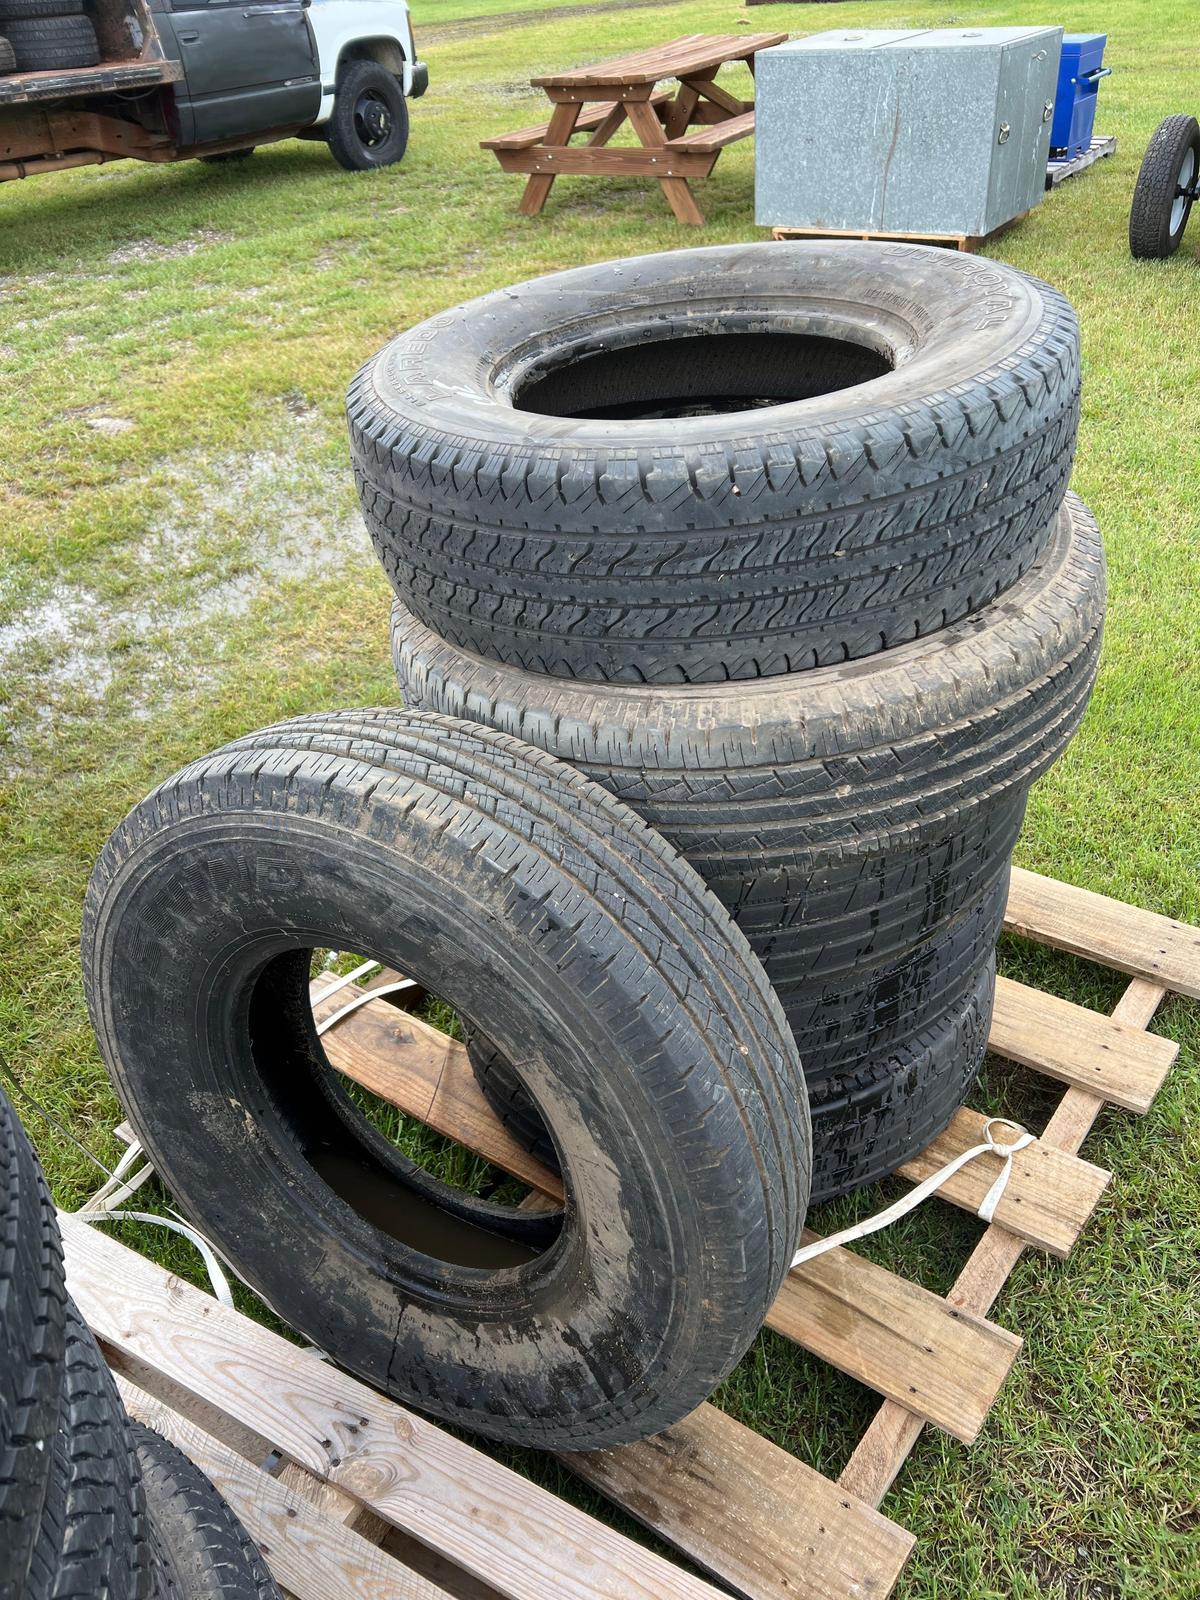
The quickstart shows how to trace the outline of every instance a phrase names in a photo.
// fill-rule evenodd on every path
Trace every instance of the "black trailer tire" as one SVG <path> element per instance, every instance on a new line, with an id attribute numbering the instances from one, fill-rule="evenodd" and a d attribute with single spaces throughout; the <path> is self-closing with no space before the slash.
<path id="1" fill-rule="evenodd" d="M 408 142 L 409 124 L 407 104 L 399 80 L 378 62 L 365 60 L 349 62 L 340 70 L 336 85 L 334 104 L 326 135 L 331 154 L 343 168 L 354 171 L 375 169 L 398 163 L 404 155 Z"/>
<path id="2" fill-rule="evenodd" d="M 1180 114 L 1165 118 L 1153 134 L 1141 165 L 1132 204 L 1129 223 L 1130 252 L 1137 259 L 1164 259 L 1173 255 L 1181 243 L 1193 203 L 1191 196 L 1200 184 L 1200 125 L 1194 116 Z"/>
<path id="3" fill-rule="evenodd" d="M 67 1301 L 61 1420 L 54 1453 L 55 1473 L 24 1600 L 152 1600 L 154 1565 L 141 1478 L 128 1417 L 96 1342 L 74 1303 Z"/>
<path id="4" fill-rule="evenodd" d="M 133 1436 L 145 1491 L 148 1519 L 162 1572 L 161 1595 L 168 1600 L 280 1600 L 279 1591 L 256 1544 L 210 1480 L 175 1444 L 149 1428 L 134 1422 Z"/>
<path id="5" fill-rule="evenodd" d="M 181 1205 L 283 1317 L 364 1379 L 434 1414 L 481 1433 L 547 1448 L 599 1448 L 655 1433 L 695 1407 L 733 1366 L 757 1331 L 787 1271 L 807 1202 L 810 1138 L 802 1075 L 785 1017 L 744 940 L 686 863 L 610 794 L 552 758 L 499 734 L 419 713 L 363 712 L 315 716 L 249 736 L 169 780 L 132 812 L 105 847 L 87 895 L 83 945 L 88 1002 L 108 1068 L 140 1139 Z M 419 1185 L 365 1137 L 314 1033 L 307 981 L 312 948 L 354 949 L 408 974 L 487 1032 L 518 1069 L 556 1141 L 568 1188 L 555 1242 L 531 1260 L 489 1227 L 480 1201 L 466 1227 L 432 1178 Z M 387 1183 L 389 1236 L 343 1198 L 347 1170 L 357 1185 Z M 437 1208 L 438 1256 L 415 1247 L 424 1205 Z"/>
<path id="6" fill-rule="evenodd" d="M 0 1092 L 0 1597 L 23 1596 L 46 1502 L 61 1404 L 66 1298 L 63 1261 L 55 1210 L 35 1155 L 8 1099 Z"/>
<path id="7" fill-rule="evenodd" d="M 701 683 L 774 675 L 861 658 L 931 632 L 978 609 L 1019 579 L 1041 552 L 1070 474 L 1079 405 L 1078 329 L 1073 311 L 1059 293 L 1004 265 L 917 246 L 800 242 L 698 248 L 574 269 L 482 297 L 404 332 L 359 371 L 347 395 L 352 451 L 365 521 L 396 592 L 415 615 L 457 647 L 540 673 L 595 681 Z M 720 388 L 732 411 L 665 418 L 566 415 L 589 393 L 607 399 L 657 383 L 698 400 Z M 799 393 L 808 397 L 746 410 L 754 399 Z"/>
<path id="8" fill-rule="evenodd" d="M 8 21 L 82 15 L 84 11 L 83 0 L 0 0 L 0 30 Z"/>
<path id="9" fill-rule="evenodd" d="M 7 38 L 0 36 L 0 76 L 14 71 L 16 66 L 16 56 Z"/>
<path id="10" fill-rule="evenodd" d="M 15 52 L 18 71 L 22 72 L 89 67 L 97 65 L 100 59 L 95 30 L 89 17 L 82 15 L 65 15 L 16 20 L 5 22 L 5 32 Z"/>

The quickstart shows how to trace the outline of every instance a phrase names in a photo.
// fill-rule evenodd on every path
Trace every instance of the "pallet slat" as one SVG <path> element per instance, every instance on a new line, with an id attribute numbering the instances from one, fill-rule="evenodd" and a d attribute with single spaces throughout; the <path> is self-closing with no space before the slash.
<path id="1" fill-rule="evenodd" d="M 1107 1170 L 1051 1147 L 1041 1138 L 1015 1156 L 1010 1180 L 996 1211 L 996 1221 L 1025 1240 L 1057 1256 L 1066 1257 L 1092 1213 L 1112 1175 Z M 924 1151 L 900 1168 L 900 1175 L 916 1184 L 959 1154 L 982 1141 L 985 1118 L 980 1114 L 962 1107 L 948 1126 Z M 1000 1159 L 989 1154 L 966 1165 L 938 1191 L 940 1197 L 975 1214 L 1002 1167 Z"/>
<path id="2" fill-rule="evenodd" d="M 1006 929 L 1194 998 L 1200 998 L 1200 929 L 1123 903 L 1097 893 L 1071 886 L 1023 869 L 1014 869 L 1005 917 Z"/>
<path id="3" fill-rule="evenodd" d="M 414 1573 L 335 1517 L 320 1512 L 306 1496 L 249 1463 L 224 1444 L 120 1376 L 117 1383 L 130 1415 L 169 1439 L 202 1469 L 218 1488 L 264 1554 L 273 1576 L 297 1600 L 448 1600 L 448 1592 Z"/>
<path id="4" fill-rule="evenodd" d="M 989 1321 L 951 1307 L 945 1300 L 848 1250 L 834 1249 L 791 1272 L 767 1318 L 768 1325 L 885 1396 L 892 1397 L 966 1443 L 973 1443 L 1020 1349 L 1022 1339 Z"/>
<path id="5" fill-rule="evenodd" d="M 856 1600 L 890 1593 L 913 1547 L 913 1536 L 783 1450 L 706 1403 L 677 1426 L 652 1439 L 616 1450 L 563 1456 L 574 1471 L 651 1528 L 663 1533 L 694 1559 L 738 1590 L 759 1600 Z"/>
<path id="6" fill-rule="evenodd" d="M 848 1491 L 873 1504 L 879 1505 L 904 1463 L 925 1425 L 920 1417 L 890 1399 L 884 1401 L 856 1447 L 838 1482 Z M 1024 1241 L 1006 1228 L 993 1223 L 977 1243 L 948 1297 L 951 1302 L 980 1314 L 987 1312 L 1010 1276 L 1024 1248 Z M 1081 1087 L 1070 1086 L 1043 1131 L 1041 1144 L 1068 1154 L 1078 1151 L 1105 1103 L 1101 1097 Z M 1143 979 L 1135 978 L 1114 1010 L 1112 1019 L 1127 1028 L 1146 1029 L 1168 991 Z"/>
<path id="7" fill-rule="evenodd" d="M 70 1291 L 99 1340 L 151 1368 L 240 1423 L 269 1437 L 278 1449 L 311 1472 L 339 1486 L 390 1522 L 442 1551 L 465 1569 L 513 1600 L 720 1600 L 710 1584 L 692 1577 L 445 1432 L 182 1281 L 73 1216 L 60 1214 Z"/>
<path id="8" fill-rule="evenodd" d="M 1011 1061 L 1035 1069 L 1062 1082 L 1087 1089 L 1113 1104 L 1140 1114 L 1147 1111 L 1180 1050 L 1176 1042 L 1124 1025 L 1120 1021 L 1006 978 L 999 977 L 988 1049 Z"/>

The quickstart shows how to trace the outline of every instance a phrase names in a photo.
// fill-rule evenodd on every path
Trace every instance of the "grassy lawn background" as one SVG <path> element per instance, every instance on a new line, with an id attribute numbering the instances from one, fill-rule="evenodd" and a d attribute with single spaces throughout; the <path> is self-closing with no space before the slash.
<path id="1" fill-rule="evenodd" d="M 399 169 L 344 175 L 321 146 L 290 141 L 230 167 L 112 165 L 0 188 L 0 1047 L 49 1107 L 108 1161 L 117 1111 L 85 1020 L 77 962 L 78 915 L 90 866 L 109 829 L 157 779 L 230 736 L 302 710 L 394 701 L 386 638 L 388 593 L 354 509 L 341 402 L 352 371 L 395 331 L 462 298 L 541 271 L 627 253 L 754 237 L 752 146 L 731 146 L 698 193 L 710 223 L 701 234 L 677 227 L 657 190 L 629 180 L 561 180 L 539 220 L 515 215 L 521 180 L 502 176 L 477 139 L 542 115 L 527 78 L 694 31 L 999 24 L 1049 20 L 1034 4 L 766 6 L 747 11 L 725 2 L 540 8 L 536 0 L 422 0 L 414 19 L 433 87 L 413 108 L 411 151 Z M 1108 30 L 1115 75 L 1101 87 L 1099 128 L 1119 135 L 1119 153 L 1064 189 L 990 251 L 1058 284 L 1080 309 L 1085 357 L 1084 415 L 1074 484 L 1099 515 L 1111 562 L 1111 607 L 1100 683 L 1079 739 L 1035 794 L 1017 856 L 1024 864 L 1191 921 L 1200 921 L 1200 600 L 1200 417 L 1199 220 L 1172 264 L 1134 265 L 1124 243 L 1128 205 L 1141 152 L 1161 116 L 1200 108 L 1200 49 L 1191 9 L 1162 0 L 1097 0 L 1067 26 Z M 1155 1025 L 1185 1043 L 1181 1062 L 1148 1118 L 1106 1113 L 1084 1152 L 1117 1174 L 1099 1215 L 1070 1263 L 1025 1258 L 995 1314 L 1027 1339 L 1015 1372 L 974 1449 L 927 1432 L 883 1508 L 919 1536 L 903 1596 L 1200 1596 L 1200 1343 L 1196 1315 L 1200 1148 L 1196 1114 L 1198 1007 L 1172 1002 Z M 873 1397 L 769 1333 L 716 1398 L 726 1408 L 826 1472 L 839 1470 L 873 1408 Z M 980 1227 L 935 1205 L 870 1245 L 873 1256 L 943 1291 Z M 1004 970 L 1089 1003 L 1111 1007 L 1120 985 L 1083 964 L 1011 943 Z M 60 1203 L 76 1205 L 98 1176 L 54 1130 L 27 1114 Z M 992 1066 L 980 1099 L 1041 1123 L 1051 1098 L 1020 1075 Z M 163 1235 L 128 1231 L 137 1246 L 194 1277 L 195 1259 Z M 887 1184 L 814 1220 L 822 1230 L 891 1198 Z M 557 1484 L 557 1470 L 529 1459 L 528 1469 Z"/>

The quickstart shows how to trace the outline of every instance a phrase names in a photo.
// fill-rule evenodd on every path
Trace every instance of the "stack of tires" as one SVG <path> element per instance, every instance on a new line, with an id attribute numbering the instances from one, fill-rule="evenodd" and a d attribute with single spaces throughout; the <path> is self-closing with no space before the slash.
<path id="1" fill-rule="evenodd" d="M 1079 349 L 1075 314 L 1056 291 L 1006 266 L 919 247 L 795 242 L 690 250 L 564 272 L 483 297 L 402 334 L 357 374 L 347 401 L 354 463 L 366 523 L 396 593 L 391 632 L 405 702 L 508 732 L 573 764 L 634 808 L 696 868 L 748 938 L 786 1011 L 804 1067 L 813 1118 L 813 1199 L 829 1198 L 893 1171 L 949 1122 L 984 1057 L 1010 860 L 1031 785 L 1062 752 L 1083 714 L 1096 671 L 1105 599 L 1103 550 L 1093 518 L 1067 490 L 1079 412 Z M 553 1161 L 553 1144 L 505 1054 L 476 1028 L 468 1037 L 477 1078 L 518 1139 Z"/>
<path id="2" fill-rule="evenodd" d="M 92 21 L 84 12 L 83 0 L 0 0 L 0 30 L 11 48 L 12 62 L 6 68 L 4 42 L 0 39 L 0 71 L 34 72 L 90 67 L 99 64 L 100 56 L 96 33 Z"/>
<path id="3" fill-rule="evenodd" d="M 208 1480 L 169 1441 L 130 1420 L 94 1339 L 66 1291 L 57 1219 L 36 1158 L 8 1101 L 0 1094 L 0 1596 L 8 1600 L 279 1600 L 279 1594 L 255 1546 Z"/>

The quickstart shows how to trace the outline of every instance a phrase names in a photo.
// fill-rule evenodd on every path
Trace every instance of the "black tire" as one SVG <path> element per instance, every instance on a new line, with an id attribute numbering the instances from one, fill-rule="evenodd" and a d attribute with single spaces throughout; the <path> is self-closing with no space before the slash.
<path id="1" fill-rule="evenodd" d="M 205 164 L 222 164 L 243 162 L 254 154 L 256 147 L 251 146 L 244 149 L 235 150 L 200 156 L 196 159 Z"/>
<path id="2" fill-rule="evenodd" d="M 16 58 L 11 45 L 6 38 L 0 36 L 0 76 L 14 71 L 16 66 Z"/>
<path id="3" fill-rule="evenodd" d="M 23 72 L 96 66 L 99 62 L 99 51 L 94 27 L 90 19 L 83 15 L 50 16 L 5 22 L 5 32 L 15 52 L 18 71 Z"/>
<path id="4" fill-rule="evenodd" d="M 82 0 L 0 0 L 0 29 L 10 21 L 82 15 L 84 11 Z"/>
<path id="5" fill-rule="evenodd" d="M 179 773 L 132 812 L 104 849 L 86 899 L 83 952 L 89 1005 L 109 1070 L 140 1139 L 180 1203 L 284 1318 L 362 1378 L 438 1416 L 495 1437 L 554 1449 L 605 1447 L 659 1431 L 697 1405 L 744 1352 L 778 1290 L 799 1233 L 807 1195 L 810 1140 L 802 1077 L 786 1019 L 742 936 L 676 852 L 596 784 L 520 742 L 444 718 L 382 711 L 319 715 L 252 735 Z M 520 1064 L 520 1077 L 553 1134 L 569 1190 L 553 1244 L 531 1259 L 490 1223 L 491 1205 L 458 1206 L 451 1191 L 381 1149 L 341 1090 L 313 1030 L 308 991 L 310 949 L 325 946 L 373 955 L 442 997 Z M 389 1237 L 346 1200 L 346 1172 L 387 1197 Z M 438 1258 L 413 1246 L 435 1224 Z"/>
<path id="6" fill-rule="evenodd" d="M 1138 259 L 1164 259 L 1174 254 L 1181 242 L 1192 207 L 1191 195 L 1200 183 L 1200 125 L 1195 117 L 1181 114 L 1167 117 L 1153 134 L 1140 169 L 1130 213 L 1129 235 L 1131 254 Z"/>
<path id="7" fill-rule="evenodd" d="M 164 1570 L 159 1586 L 163 1600 L 279 1600 L 279 1591 L 256 1544 L 208 1478 L 173 1443 L 147 1427 L 133 1423 L 133 1436 L 143 1481 L 149 1521 L 159 1562 Z"/>
<path id="8" fill-rule="evenodd" d="M 0 1598 L 14 1600 L 23 1596 L 46 1502 L 61 1403 L 66 1297 L 62 1253 L 54 1207 L 37 1161 L 9 1100 L 0 1092 Z"/>
<path id="9" fill-rule="evenodd" d="M 498 727 L 573 762 L 632 806 L 696 867 L 745 933 L 777 991 L 797 1035 L 814 1114 L 814 1198 L 827 1196 L 828 1159 L 817 1109 L 836 1081 L 855 1071 L 881 1084 L 895 1075 L 894 1059 L 921 1054 L 904 1032 L 960 1005 L 996 937 L 1007 868 L 1031 783 L 1061 754 L 1085 710 L 1098 661 L 1104 606 L 1104 565 L 1098 530 L 1081 502 L 1068 495 L 1049 550 L 1030 573 L 990 607 L 926 640 L 858 664 L 754 683 L 677 689 L 585 685 L 521 671 L 453 648 L 396 604 L 392 643 L 401 688 L 407 703 Z M 504 1086 L 494 1101 L 518 1137 L 524 1112 Z"/>
<path id="10" fill-rule="evenodd" d="M 1078 417 L 1078 331 L 1073 311 L 1059 293 L 1008 267 L 922 247 L 790 242 L 686 250 L 562 272 L 473 301 L 402 334 L 358 373 L 347 396 L 354 466 L 367 526 L 395 590 L 409 610 L 455 646 L 539 673 L 597 681 L 706 683 L 774 675 L 861 658 L 934 631 L 978 609 L 1019 579 L 1042 550 L 1069 477 Z M 716 384 L 735 395 L 807 393 L 795 403 L 667 420 L 593 420 L 517 409 L 530 393 L 548 411 L 569 411 L 585 390 L 605 395 L 658 382 L 704 395 Z M 799 358 L 778 330 L 790 318 L 840 335 L 797 334 Z M 549 372 L 532 390 L 528 373 Z"/>
<path id="11" fill-rule="evenodd" d="M 344 66 L 338 75 L 333 109 L 326 136 L 330 150 L 336 161 L 347 170 L 368 170 L 399 163 L 407 148 L 409 125 L 407 105 L 399 79 L 375 61 L 352 61 Z"/>
<path id="12" fill-rule="evenodd" d="M 129 1420 L 97 1344 L 72 1301 L 66 1306 L 66 1343 L 60 1428 L 54 1451 L 54 1476 L 23 1600 L 152 1600 L 154 1566 L 143 1491 Z"/>
<path id="13" fill-rule="evenodd" d="M 810 1202 L 817 1204 L 885 1176 L 923 1148 L 943 1128 L 961 1104 L 982 1063 L 994 993 L 995 945 L 1002 925 L 1009 873 L 1006 860 L 998 877 L 970 910 L 892 974 L 858 975 L 851 985 L 832 983 L 823 991 L 780 995 L 804 1065 L 813 1129 L 813 1163 Z M 505 1057 L 481 1034 L 467 1037 L 468 1057 L 481 1091 L 512 1137 L 554 1172 L 559 1168 L 552 1138 Z"/>

